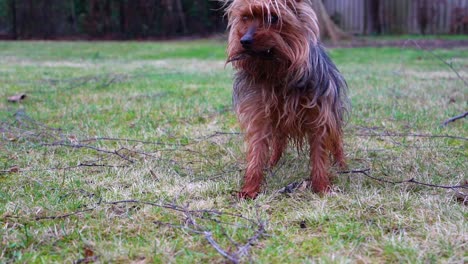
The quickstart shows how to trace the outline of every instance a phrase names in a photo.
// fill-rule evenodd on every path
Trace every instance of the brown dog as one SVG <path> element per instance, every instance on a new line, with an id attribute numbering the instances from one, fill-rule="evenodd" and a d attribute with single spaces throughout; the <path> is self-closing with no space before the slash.
<path id="1" fill-rule="evenodd" d="M 239 194 L 240 198 L 254 198 L 258 195 L 263 179 L 263 169 L 276 165 L 290 140 L 300 149 L 307 142 L 310 147 L 311 179 L 312 187 L 315 192 L 326 192 L 331 187 L 328 172 L 330 165 L 329 153 L 341 166 L 345 166 L 342 138 L 342 128 L 344 115 L 346 111 L 346 83 L 343 78 L 318 41 L 319 31 L 317 17 L 308 0 L 234 0 L 226 2 L 229 27 L 228 62 L 232 62 L 233 66 L 236 71 L 233 98 L 235 109 L 242 128 L 245 132 L 245 139 L 248 145 L 247 156 L 248 165 L 246 170 L 243 188 Z"/>

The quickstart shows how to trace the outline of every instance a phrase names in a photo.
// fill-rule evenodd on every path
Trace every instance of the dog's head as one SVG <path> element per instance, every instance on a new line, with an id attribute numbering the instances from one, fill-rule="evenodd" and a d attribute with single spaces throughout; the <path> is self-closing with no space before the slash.
<path id="1" fill-rule="evenodd" d="M 226 11 L 229 21 L 229 31 L 228 62 L 232 62 L 235 68 L 245 68 L 253 64 L 266 63 L 274 63 L 284 65 L 289 70 L 297 66 L 302 67 L 309 61 L 309 51 L 311 42 L 316 44 L 319 33 L 317 18 L 309 0 L 233 0 L 227 2 L 227 7 Z"/>

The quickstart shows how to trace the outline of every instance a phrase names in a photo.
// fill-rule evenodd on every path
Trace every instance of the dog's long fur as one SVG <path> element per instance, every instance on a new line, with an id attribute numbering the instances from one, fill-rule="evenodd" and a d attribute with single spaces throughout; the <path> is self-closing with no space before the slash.
<path id="1" fill-rule="evenodd" d="M 287 146 L 288 141 L 292 141 L 300 150 L 306 142 L 310 147 L 311 179 L 314 192 L 325 192 L 331 187 L 328 173 L 330 152 L 341 166 L 345 166 L 342 138 L 342 128 L 346 107 L 346 83 L 338 70 L 325 52 L 318 39 L 319 33 L 317 17 L 308 0 L 233 0 L 226 3 L 229 22 L 228 60 L 236 70 L 233 99 L 235 110 L 242 128 L 246 132 L 245 137 L 248 146 L 247 155 L 248 164 L 245 175 L 244 184 L 239 196 L 243 198 L 255 198 L 259 193 L 265 167 L 276 165 Z"/>

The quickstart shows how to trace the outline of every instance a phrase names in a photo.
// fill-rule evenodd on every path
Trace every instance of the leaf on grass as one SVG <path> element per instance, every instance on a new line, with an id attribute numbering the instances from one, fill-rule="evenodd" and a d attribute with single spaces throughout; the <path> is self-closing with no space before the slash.
<path id="1" fill-rule="evenodd" d="M 14 166 L 10 168 L 9 171 L 11 173 L 16 173 L 20 172 L 20 170 L 19 166 Z"/>
<path id="2" fill-rule="evenodd" d="M 307 227 L 305 219 L 304 221 L 303 219 L 300 223 L 300 228 L 302 229 L 306 229 Z"/>
<path id="3" fill-rule="evenodd" d="M 84 247 L 84 254 L 85 258 L 81 259 L 78 260 L 73 263 L 79 264 L 84 263 L 94 263 L 98 260 L 98 256 L 97 256 L 92 248 L 88 246 Z"/>
<path id="4" fill-rule="evenodd" d="M 144 257 L 140 257 L 140 258 L 129 263 L 134 264 L 146 264 L 152 261 L 150 261 L 150 260 Z"/>
<path id="5" fill-rule="evenodd" d="M 159 181 L 159 177 L 158 176 L 154 171 L 150 169 L 149 171 L 152 176 L 152 180 L 153 178 L 154 180 Z"/>
<path id="6" fill-rule="evenodd" d="M 14 142 L 12 141 L 17 141 L 18 138 L 13 134 L 11 133 L 7 133 L 6 136 L 7 140 L 11 141 Z"/>
<path id="7" fill-rule="evenodd" d="M 76 136 L 74 135 L 69 135 L 68 138 L 69 139 L 70 143 L 74 144 L 74 145 L 79 143 L 79 142 Z"/>
<path id="8" fill-rule="evenodd" d="M 94 256 L 95 255 L 94 250 L 88 247 L 85 247 L 84 250 L 84 254 L 86 258 L 90 258 Z"/>
<path id="9" fill-rule="evenodd" d="M 285 194 L 288 193 L 292 193 L 296 191 L 304 192 L 310 185 L 310 182 L 308 181 L 303 181 L 301 182 L 294 182 L 290 184 L 285 187 L 282 188 L 277 192 Z"/>
<path id="10" fill-rule="evenodd" d="M 458 192 L 460 193 L 456 193 L 455 196 L 456 201 L 462 204 L 463 205 L 468 206 L 468 195 L 464 193 Z"/>
<path id="11" fill-rule="evenodd" d="M 467 206 L 468 204 L 468 191 L 466 191 L 466 187 L 465 189 L 462 189 L 456 192 L 454 196 L 455 200 L 463 205 Z M 460 186 L 468 187 L 468 181 L 466 181 Z"/>
<path id="12" fill-rule="evenodd" d="M 25 99 L 26 99 L 27 95 L 24 93 L 20 93 L 22 94 L 13 95 L 15 96 L 8 97 L 8 102 L 17 103 Z"/>
<path id="13" fill-rule="evenodd" d="M 120 216 L 124 215 L 128 213 L 128 210 L 126 206 L 124 205 L 112 205 L 110 209 L 111 213 L 115 214 L 116 216 Z"/>

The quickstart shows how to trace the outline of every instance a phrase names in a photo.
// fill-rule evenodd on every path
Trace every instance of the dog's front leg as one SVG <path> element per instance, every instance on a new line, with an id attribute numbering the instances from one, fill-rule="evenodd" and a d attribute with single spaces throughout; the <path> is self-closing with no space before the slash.
<path id="1" fill-rule="evenodd" d="M 329 177 L 328 172 L 329 166 L 330 168 L 329 161 L 328 153 L 323 134 L 320 130 L 315 133 L 309 136 L 310 153 L 311 173 L 311 178 L 312 188 L 314 192 L 319 193 L 325 193 L 329 191 L 331 186 Z"/>
<path id="2" fill-rule="evenodd" d="M 263 179 L 264 174 L 264 170 L 267 163 L 269 150 L 268 141 L 266 137 L 262 131 L 255 131 L 255 133 L 247 136 L 248 151 L 247 154 L 247 167 L 244 179 L 244 183 L 241 191 L 239 194 L 239 198 L 247 198 L 254 199 L 258 194 L 260 190 Z"/>
<path id="3" fill-rule="evenodd" d="M 260 190 L 264 175 L 264 170 L 268 162 L 269 154 L 269 139 L 271 136 L 271 123 L 265 111 L 260 97 L 253 97 L 241 104 L 237 112 L 241 125 L 245 131 L 245 140 L 247 144 L 247 166 L 245 174 L 243 187 L 239 195 L 240 198 L 248 198 L 252 199 L 256 197 Z"/>

